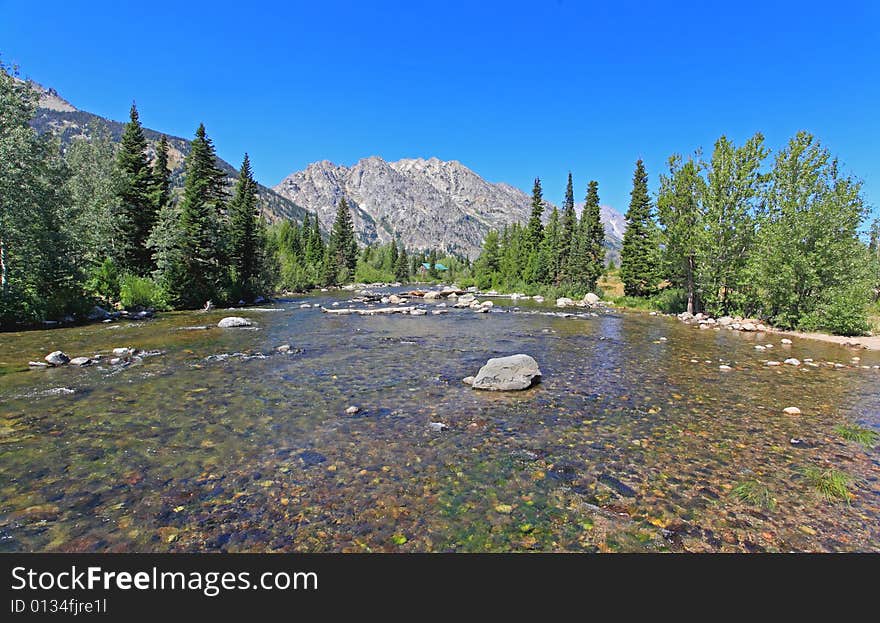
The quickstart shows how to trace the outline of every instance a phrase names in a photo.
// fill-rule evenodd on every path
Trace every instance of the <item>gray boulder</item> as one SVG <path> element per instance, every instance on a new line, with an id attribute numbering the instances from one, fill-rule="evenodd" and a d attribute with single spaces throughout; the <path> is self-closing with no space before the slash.
<path id="1" fill-rule="evenodd" d="M 60 351 L 55 351 L 49 354 L 44 358 L 46 362 L 53 366 L 61 366 L 69 363 L 70 359 L 65 353 L 59 350 Z"/>
<path id="2" fill-rule="evenodd" d="M 227 317 L 218 322 L 218 328 L 223 328 L 246 327 L 252 326 L 252 322 L 244 318 L 238 317 Z"/>
<path id="3" fill-rule="evenodd" d="M 77 357 L 70 360 L 70 365 L 77 366 L 86 366 L 91 365 L 92 361 L 89 357 L 84 357 L 80 356 L 82 357 Z"/>
<path id="4" fill-rule="evenodd" d="M 583 302 L 590 306 L 596 306 L 600 300 L 599 296 L 594 293 L 590 292 L 583 297 Z"/>
<path id="5" fill-rule="evenodd" d="M 481 368 L 471 384 L 474 389 L 497 391 L 511 391 L 527 389 L 540 380 L 541 372 L 536 361 L 530 356 L 523 354 L 519 354 L 505 357 L 489 359 L 485 365 Z"/>

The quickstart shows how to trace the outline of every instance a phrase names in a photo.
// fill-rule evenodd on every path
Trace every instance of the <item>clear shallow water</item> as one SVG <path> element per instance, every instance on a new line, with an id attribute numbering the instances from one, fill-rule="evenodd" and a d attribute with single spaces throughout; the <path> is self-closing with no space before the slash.
<path id="1" fill-rule="evenodd" d="M 699 330 L 672 319 L 619 313 L 583 318 L 563 318 L 528 312 L 553 312 L 551 307 L 526 307 L 509 314 L 502 299 L 491 315 L 456 309 L 439 316 L 331 316 L 298 304 L 346 300 L 342 294 L 283 301 L 273 310 L 168 313 L 148 322 L 0 334 L 0 551 L 789 551 L 880 551 L 880 453 L 839 438 L 833 427 L 851 421 L 880 431 L 880 371 L 854 367 L 849 358 L 861 356 L 860 365 L 880 364 L 880 355 L 802 339 L 783 347 L 777 337 Z M 522 352 L 535 356 L 545 376 L 541 384 L 525 393 L 477 393 L 460 382 L 491 357 Z M 124 368 L 108 365 L 28 371 L 26 363 L 60 347 L 70 356 L 104 354 L 119 346 L 165 351 Z M 853 476 L 851 504 L 821 499 L 800 474 L 808 466 L 833 467 Z M 766 483 L 778 503 L 772 512 L 735 500 L 729 490 L 749 478 Z M 848 364 L 846 368 L 767 368 L 762 361 L 790 357 Z M 229 314 L 249 317 L 260 330 L 216 329 L 216 321 Z M 451 428 L 433 433 L 427 424 L 440 421 Z M 799 406 L 800 417 L 781 414 L 786 406 Z M 774 350 L 755 351 L 755 343 L 775 343 Z M 209 330 L 180 331 L 180 327 L 208 324 Z M 343 413 L 350 404 L 362 409 L 355 417 Z M 289 355 L 274 349 L 289 342 Z"/>

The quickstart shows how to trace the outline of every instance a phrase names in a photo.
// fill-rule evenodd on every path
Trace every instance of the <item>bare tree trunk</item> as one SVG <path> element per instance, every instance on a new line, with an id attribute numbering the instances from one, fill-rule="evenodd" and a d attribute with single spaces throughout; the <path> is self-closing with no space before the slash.
<path id="1" fill-rule="evenodd" d="M 694 273 L 694 260 L 693 256 L 689 256 L 687 262 L 687 312 L 694 315 L 695 309 L 695 296 Z"/>

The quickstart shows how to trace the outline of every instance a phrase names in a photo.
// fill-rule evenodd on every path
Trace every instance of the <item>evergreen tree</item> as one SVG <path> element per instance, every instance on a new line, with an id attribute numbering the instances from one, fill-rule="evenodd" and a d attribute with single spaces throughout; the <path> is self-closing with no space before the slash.
<path id="1" fill-rule="evenodd" d="M 257 207 L 257 184 L 253 178 L 249 157 L 245 154 L 241 167 L 233 198 L 228 207 L 229 227 L 230 259 L 234 273 L 234 283 L 241 297 L 246 300 L 252 300 L 261 286 L 264 269 L 264 258 L 263 254 L 264 236 Z"/>
<path id="2" fill-rule="evenodd" d="M 575 287 L 588 291 L 595 291 L 598 280 L 604 269 L 605 250 L 604 243 L 604 227 L 601 221 L 601 211 L 598 192 L 598 182 L 592 180 L 589 184 L 584 207 L 575 237 L 569 262 L 570 281 Z"/>
<path id="3" fill-rule="evenodd" d="M 706 193 L 704 181 L 700 175 L 701 166 L 698 160 L 691 158 L 684 162 L 678 154 L 669 158 L 669 176 L 661 176 L 657 206 L 659 221 L 662 227 L 662 241 L 665 275 L 673 285 L 684 288 L 687 298 L 687 311 L 693 314 L 698 310 L 697 289 L 697 255 L 703 243 L 704 223 L 704 198 Z"/>
<path id="4" fill-rule="evenodd" d="M 397 262 L 399 254 L 397 245 L 396 240 L 392 240 L 390 248 L 388 268 L 390 271 L 395 272 L 397 267 Z"/>
<path id="5" fill-rule="evenodd" d="M 153 208 L 158 219 L 158 216 L 171 200 L 171 172 L 169 169 L 169 158 L 167 137 L 162 135 L 156 147 L 156 154 L 152 166 L 153 188 Z"/>
<path id="6" fill-rule="evenodd" d="M 575 207 L 572 174 L 569 172 L 562 212 L 561 229 L 561 251 L 559 259 L 559 271 L 563 273 L 565 278 L 569 278 L 568 269 L 570 266 L 572 253 L 574 253 L 578 243 L 578 222 Z"/>
<path id="7" fill-rule="evenodd" d="M 533 190 L 531 215 L 527 226 L 526 241 L 527 247 L 530 252 L 538 254 L 543 238 L 543 230 L 542 217 L 544 208 L 542 191 L 540 178 L 536 178 L 534 184 Z"/>
<path id="8" fill-rule="evenodd" d="M 336 270 L 336 277 L 331 281 L 334 283 L 347 281 L 354 276 L 357 263 L 358 252 L 353 224 L 346 200 L 342 198 L 338 205 L 336 216 L 331 233 L 328 257 L 329 264 L 325 270 L 325 277 L 329 275 L 329 271 Z"/>
<path id="9" fill-rule="evenodd" d="M 405 247 L 402 244 L 395 263 L 395 267 L 394 271 L 396 279 L 401 282 L 408 282 L 410 278 L 409 265 L 409 261 Z"/>
<path id="10" fill-rule="evenodd" d="M 437 251 L 432 248 L 428 255 L 428 273 L 431 279 L 437 279 L 439 276 L 438 271 L 436 267 L 437 261 Z"/>
<path id="11" fill-rule="evenodd" d="M 153 195 L 154 178 L 152 169 L 147 157 L 147 143 L 135 104 L 131 104 L 130 119 L 123 132 L 116 162 L 115 183 L 118 204 L 114 218 L 117 235 L 119 256 L 115 258 L 121 270 L 140 275 L 147 275 L 152 268 L 152 257 L 146 243 L 155 223 L 156 211 Z"/>
<path id="12" fill-rule="evenodd" d="M 626 216 L 627 229 L 624 235 L 621 257 L 620 277 L 624 284 L 624 292 L 630 296 L 650 296 L 656 292 L 658 282 L 657 249 L 656 227 L 652 214 L 652 208 L 647 186 L 648 178 L 643 161 L 638 159 L 634 173 L 630 204 Z"/>
<path id="13" fill-rule="evenodd" d="M 200 125 L 191 144 L 191 150 L 186 160 L 186 173 L 183 197 L 180 205 L 179 224 L 179 235 L 173 236 L 178 247 L 174 253 L 174 261 L 180 263 L 170 268 L 163 276 L 166 289 L 174 302 L 183 307 L 191 308 L 201 306 L 208 300 L 221 298 L 226 264 L 222 219 L 225 194 L 225 174 L 217 167 L 216 156 L 212 141 L 207 137 L 204 125 Z"/>
<path id="14" fill-rule="evenodd" d="M 560 263 L 563 247 L 563 239 L 564 234 L 561 229 L 559 213 L 558 209 L 554 207 L 547 225 L 544 231 L 544 237 L 541 249 L 541 270 L 542 282 L 549 285 L 558 285 Z"/>
<path id="15" fill-rule="evenodd" d="M 306 215 L 303 225 L 303 237 L 305 241 L 305 259 L 307 263 L 314 266 L 318 266 L 323 263 L 325 255 L 325 245 L 321 235 L 319 219 L 316 212 L 313 219 Z"/>

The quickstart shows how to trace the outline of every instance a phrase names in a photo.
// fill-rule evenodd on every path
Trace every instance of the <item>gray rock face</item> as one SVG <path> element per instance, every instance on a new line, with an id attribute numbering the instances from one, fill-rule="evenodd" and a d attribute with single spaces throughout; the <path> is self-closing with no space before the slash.
<path id="1" fill-rule="evenodd" d="M 45 356 L 45 361 L 49 364 L 53 366 L 61 366 L 69 363 L 70 359 L 65 353 L 59 350 L 60 351 L 55 351 Z"/>
<path id="2" fill-rule="evenodd" d="M 218 328 L 223 328 L 246 327 L 252 326 L 252 322 L 244 318 L 238 317 L 226 317 L 221 320 L 218 324 Z"/>
<path id="3" fill-rule="evenodd" d="M 536 361 L 531 356 L 523 354 L 511 355 L 513 356 L 489 359 L 470 384 L 475 389 L 497 391 L 513 391 L 527 389 L 540 380 L 541 372 Z"/>
<path id="4" fill-rule="evenodd" d="M 515 222 L 524 222 L 529 218 L 531 196 L 519 189 L 504 183 L 490 183 L 458 161 L 442 161 L 438 159 L 407 159 L 391 162 L 374 156 L 360 160 L 351 168 L 324 161 L 311 164 L 304 170 L 291 174 L 274 188 L 278 194 L 317 214 L 323 228 L 331 229 L 339 199 L 344 197 L 350 208 L 360 243 L 388 242 L 396 236 L 409 248 L 437 248 L 476 257 L 487 232 Z M 624 221 L 616 211 L 605 209 L 602 219 L 612 219 L 615 225 L 605 228 L 613 249 L 620 246 L 617 224 Z"/>

